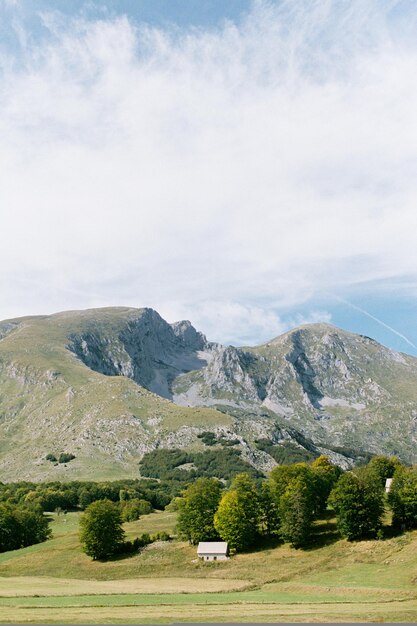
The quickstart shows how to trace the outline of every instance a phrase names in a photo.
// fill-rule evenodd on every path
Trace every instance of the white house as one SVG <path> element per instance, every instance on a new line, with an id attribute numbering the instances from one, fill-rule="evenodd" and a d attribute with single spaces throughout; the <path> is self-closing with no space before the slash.
<path id="1" fill-rule="evenodd" d="M 390 492 L 393 478 L 387 478 L 385 484 L 385 492 L 388 493 Z"/>
<path id="2" fill-rule="evenodd" d="M 228 542 L 199 542 L 197 552 L 198 557 L 206 561 L 215 561 L 226 560 L 229 558 L 228 553 Z"/>

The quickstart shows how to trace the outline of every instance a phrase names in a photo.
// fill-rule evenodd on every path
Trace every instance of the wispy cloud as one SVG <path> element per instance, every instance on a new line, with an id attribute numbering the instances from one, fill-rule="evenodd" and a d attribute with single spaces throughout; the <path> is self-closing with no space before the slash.
<path id="1" fill-rule="evenodd" d="M 167 31 L 135 24 L 126 17 L 110 20 L 62 20 L 58 12 L 42 16 L 46 39 L 34 47 L 22 24 L 16 25 L 25 44 L 19 64 L 10 63 L 10 54 L 1 56 L 0 101 L 0 210 L 3 235 L 0 256 L 1 316 L 103 304 L 138 304 L 169 310 L 173 303 L 190 319 L 211 300 L 246 328 L 236 333 L 222 316 L 222 337 L 262 336 L 280 321 L 261 312 L 303 303 L 315 293 L 365 282 L 417 276 L 417 250 L 415 245 L 417 188 L 417 85 L 414 79 L 417 66 L 416 24 L 411 12 L 400 12 L 401 2 L 378 0 L 314 1 L 291 0 L 278 3 L 256 2 L 250 14 L 239 25 L 228 23 L 218 30 Z M 23 277 L 31 279 L 37 288 L 23 289 Z"/>
<path id="2" fill-rule="evenodd" d="M 406 343 L 413 348 L 417 350 L 417 346 L 408 338 L 402 333 L 397 330 L 363 308 L 356 305 L 342 298 L 338 298 L 339 301 L 344 304 L 361 313 L 402 339 Z"/>

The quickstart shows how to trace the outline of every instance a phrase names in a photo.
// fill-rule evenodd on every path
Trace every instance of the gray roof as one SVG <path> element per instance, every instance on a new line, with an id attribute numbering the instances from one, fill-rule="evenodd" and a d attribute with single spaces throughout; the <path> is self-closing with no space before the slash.
<path id="1" fill-rule="evenodd" d="M 206 554 L 206 555 L 217 554 L 226 555 L 228 550 L 228 546 L 227 542 L 199 542 L 197 552 L 200 556 Z"/>

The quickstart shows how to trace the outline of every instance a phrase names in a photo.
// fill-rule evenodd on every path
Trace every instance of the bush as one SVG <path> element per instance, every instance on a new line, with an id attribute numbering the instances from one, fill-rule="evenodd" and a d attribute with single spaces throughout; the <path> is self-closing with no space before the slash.
<path id="1" fill-rule="evenodd" d="M 152 541 L 149 535 L 144 533 L 141 537 L 137 537 L 131 541 L 125 541 L 120 543 L 115 554 L 132 554 L 137 552 L 143 547 L 147 545 L 152 542 Z"/>
<path id="2" fill-rule="evenodd" d="M 151 542 L 160 541 L 170 541 L 171 537 L 168 532 L 164 531 L 158 531 L 158 532 L 152 535 L 151 536 Z"/>
<path id="3" fill-rule="evenodd" d="M 55 455 L 51 453 L 48 453 L 45 458 L 49 461 L 52 462 L 57 462 L 57 459 Z"/>
<path id="4" fill-rule="evenodd" d="M 125 522 L 137 521 L 141 515 L 146 515 L 152 512 L 152 505 L 148 501 L 140 499 L 133 499 L 131 500 L 125 500 L 121 502 L 121 510 L 122 520 Z"/>
<path id="5" fill-rule="evenodd" d="M 217 438 L 215 434 L 215 433 L 209 431 L 205 431 L 197 435 L 198 439 L 199 437 L 205 445 L 210 446 L 215 445 L 217 442 Z"/>
<path id="6" fill-rule="evenodd" d="M 142 535 L 138 538 L 136 538 L 140 541 L 141 545 L 141 546 L 145 546 L 153 542 L 149 533 L 142 533 Z"/>
<path id="7" fill-rule="evenodd" d="M 70 453 L 62 453 L 59 455 L 58 462 L 60 464 L 69 462 L 77 457 L 74 455 Z"/>

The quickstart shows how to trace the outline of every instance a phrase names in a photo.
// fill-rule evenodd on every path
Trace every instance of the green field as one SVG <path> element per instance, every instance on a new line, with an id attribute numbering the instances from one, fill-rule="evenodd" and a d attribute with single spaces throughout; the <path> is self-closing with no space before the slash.
<path id="1" fill-rule="evenodd" d="M 307 621 L 382 621 L 417 622 L 417 531 L 381 541 L 350 543 L 338 539 L 332 519 L 316 523 L 315 548 L 304 551 L 292 549 L 287 545 L 278 545 L 250 553 L 237 555 L 227 562 L 203 563 L 196 561 L 196 548 L 177 541 L 152 543 L 139 554 L 104 562 L 95 562 L 81 552 L 78 540 L 78 512 L 59 516 L 53 515 L 53 538 L 45 543 L 0 555 L 0 622 L 105 623 L 194 621 L 246 622 Z M 125 526 L 129 538 L 143 532 L 173 531 L 175 526 L 175 512 L 157 512 Z"/>

